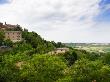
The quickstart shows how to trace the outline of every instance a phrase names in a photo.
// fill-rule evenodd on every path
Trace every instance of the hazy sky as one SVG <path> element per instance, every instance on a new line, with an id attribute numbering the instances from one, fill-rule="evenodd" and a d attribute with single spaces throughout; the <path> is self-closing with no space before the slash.
<path id="1" fill-rule="evenodd" d="M 5 21 L 10 24 L 20 24 L 22 27 L 30 29 L 28 30 L 31 31 L 35 31 L 41 35 L 41 36 L 47 40 L 51 40 L 65 42 L 99 42 L 101 43 L 106 42 L 110 42 L 110 37 L 109 39 L 110 33 L 110 0 L 0 0 L 0 20 L 1 22 L 5 22 Z"/>

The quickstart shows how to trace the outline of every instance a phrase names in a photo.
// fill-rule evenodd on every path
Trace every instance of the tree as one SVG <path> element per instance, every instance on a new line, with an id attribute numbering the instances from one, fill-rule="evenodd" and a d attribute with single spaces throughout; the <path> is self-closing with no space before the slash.
<path id="1" fill-rule="evenodd" d="M 66 52 L 64 55 L 64 56 L 67 61 L 69 66 L 73 65 L 74 63 L 77 59 L 77 53 L 73 51 L 68 51 L 70 52 Z"/>
<path id="2" fill-rule="evenodd" d="M 62 78 L 64 76 L 64 72 L 63 72 L 66 67 L 65 63 L 61 61 L 58 57 L 54 57 L 47 55 L 37 55 L 39 56 L 35 56 L 28 62 L 26 62 L 28 63 L 24 65 L 22 70 L 21 70 L 22 72 L 20 76 L 21 78 L 19 79 L 23 81 L 34 82 L 54 82 L 60 78 Z"/>
<path id="3" fill-rule="evenodd" d="M 102 59 L 105 64 L 109 64 L 110 66 L 110 53 L 105 54 L 102 58 Z"/>
<path id="4" fill-rule="evenodd" d="M 13 46 L 13 42 L 9 39 L 8 39 L 4 41 L 4 45 L 11 47 Z"/>
<path id="5" fill-rule="evenodd" d="M 57 42 L 56 47 L 58 48 L 65 47 L 65 45 L 60 42 Z"/>
<path id="6" fill-rule="evenodd" d="M 47 53 L 55 48 L 55 47 L 51 42 L 47 41 L 42 38 L 41 37 L 41 36 L 34 32 L 30 32 L 24 31 L 23 31 L 22 35 L 23 33 L 23 37 L 25 40 L 25 42 L 32 45 L 32 47 L 38 51 L 38 53 L 43 54 L 43 53 Z"/>
<path id="7" fill-rule="evenodd" d="M 72 82 L 91 82 L 96 80 L 98 82 L 109 82 L 110 80 L 109 78 L 110 74 L 109 76 L 110 72 L 110 66 L 103 64 L 102 61 L 99 60 L 95 61 L 91 61 L 87 59 L 81 59 L 76 62 L 75 63 L 70 69 L 70 74 L 73 79 L 72 78 Z"/>
<path id="8" fill-rule="evenodd" d="M 5 35 L 4 37 L 4 32 L 2 31 L 0 31 L 0 45 L 1 47 L 3 40 L 4 42 Z"/>

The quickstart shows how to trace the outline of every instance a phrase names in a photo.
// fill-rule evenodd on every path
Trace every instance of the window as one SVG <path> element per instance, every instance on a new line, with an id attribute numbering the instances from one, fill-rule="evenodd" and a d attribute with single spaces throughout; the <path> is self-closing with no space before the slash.
<path id="1" fill-rule="evenodd" d="M 21 35 L 20 34 L 19 31 L 17 34 Z"/>
<path id="2" fill-rule="evenodd" d="M 19 40 L 20 40 L 20 38 L 16 39 Z"/>

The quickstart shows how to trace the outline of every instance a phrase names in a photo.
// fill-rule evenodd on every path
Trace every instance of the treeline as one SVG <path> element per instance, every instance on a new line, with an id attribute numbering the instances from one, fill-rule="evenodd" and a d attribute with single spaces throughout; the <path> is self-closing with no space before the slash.
<path id="1" fill-rule="evenodd" d="M 24 42 L 31 45 L 32 47 L 32 48 L 36 49 L 36 51 L 44 53 L 46 53 L 55 49 L 55 48 L 64 47 L 66 46 L 64 45 L 60 42 L 56 43 L 53 41 L 47 41 L 40 37 L 42 36 L 38 35 L 36 32 L 30 32 L 24 31 L 23 30 L 22 35 L 24 39 Z"/>

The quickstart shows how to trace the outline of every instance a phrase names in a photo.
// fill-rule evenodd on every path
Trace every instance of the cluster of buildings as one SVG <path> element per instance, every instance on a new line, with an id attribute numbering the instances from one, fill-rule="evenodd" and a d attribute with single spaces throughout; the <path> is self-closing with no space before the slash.
<path id="1" fill-rule="evenodd" d="M 5 35 L 5 40 L 9 39 L 13 42 L 18 42 L 22 40 L 22 32 L 20 31 L 10 31 L 12 30 L 9 31 L 8 29 L 14 29 L 18 27 L 18 25 L 14 25 L 8 24 L 5 22 L 5 24 L 1 23 L 0 24 L 0 31 L 4 31 Z"/>

